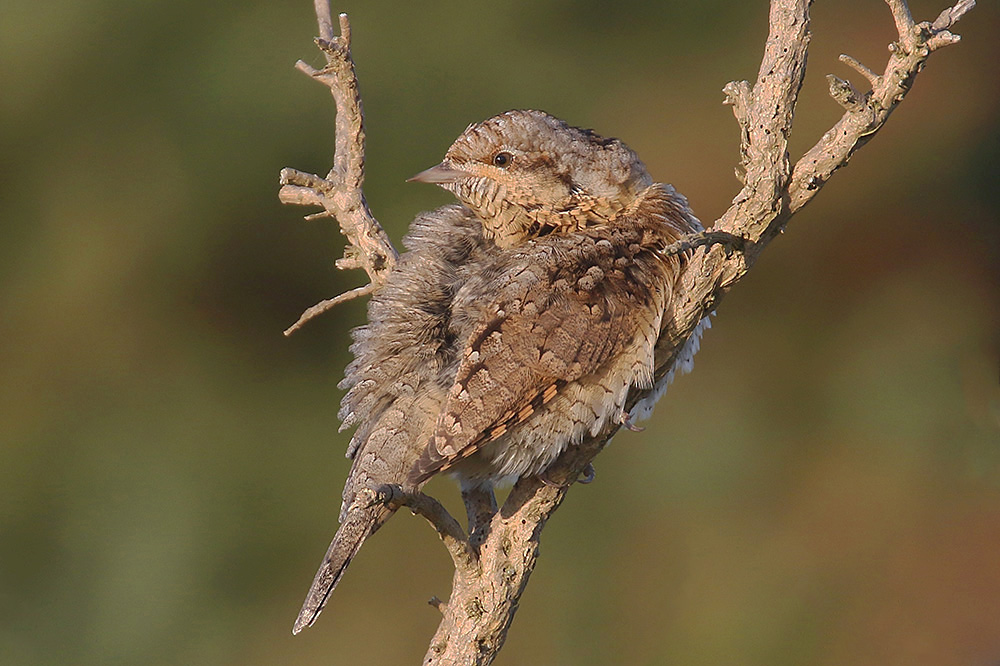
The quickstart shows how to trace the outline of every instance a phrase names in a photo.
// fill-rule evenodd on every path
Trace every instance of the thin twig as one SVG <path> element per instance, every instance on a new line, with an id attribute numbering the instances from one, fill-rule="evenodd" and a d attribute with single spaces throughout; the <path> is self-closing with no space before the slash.
<path id="1" fill-rule="evenodd" d="M 873 89 L 881 84 L 881 77 L 862 63 L 851 56 L 846 54 L 840 54 L 839 60 L 858 72 L 867 80 Z"/>
<path id="2" fill-rule="evenodd" d="M 324 313 L 342 303 L 373 293 L 377 287 L 372 283 L 368 284 L 343 293 L 333 298 L 322 301 L 308 308 L 302 313 L 297 321 L 283 332 L 284 336 L 289 336 L 301 328 L 310 320 Z"/>
<path id="3" fill-rule="evenodd" d="M 856 111 L 863 107 L 865 101 L 864 96 L 859 93 L 849 81 L 840 78 L 830 73 L 827 77 L 829 88 L 829 95 L 836 101 L 847 111 Z"/>

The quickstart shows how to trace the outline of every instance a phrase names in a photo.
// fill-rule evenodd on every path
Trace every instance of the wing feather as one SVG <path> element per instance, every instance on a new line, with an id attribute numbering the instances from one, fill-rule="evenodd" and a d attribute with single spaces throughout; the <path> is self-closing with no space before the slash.
<path id="1" fill-rule="evenodd" d="M 552 400 L 568 383 L 594 372 L 625 349 L 636 333 L 629 314 L 629 305 L 622 290 L 611 288 L 582 289 L 576 282 L 538 278 L 520 293 L 507 294 L 488 309 L 502 314 L 486 320 L 470 335 L 452 387 L 438 421 L 436 431 L 410 477 L 411 483 L 421 483 L 437 472 L 447 469 L 532 416 L 541 407 Z"/>
<path id="2" fill-rule="evenodd" d="M 506 254 L 480 276 L 481 281 L 467 286 L 469 318 L 459 363 L 454 381 L 427 446 L 410 473 L 409 481 L 416 484 L 468 457 L 528 419 L 575 381 L 598 372 L 628 349 L 640 334 L 655 337 L 658 331 L 645 330 L 659 322 L 681 260 L 659 254 L 665 246 L 699 226 L 682 200 L 669 186 L 653 184 L 622 217 L 605 226 L 565 235 L 555 233 L 528 241 L 511 255 Z M 464 309 L 461 297 L 455 298 L 456 311 Z M 496 294 L 492 299 L 483 299 L 483 294 Z"/>

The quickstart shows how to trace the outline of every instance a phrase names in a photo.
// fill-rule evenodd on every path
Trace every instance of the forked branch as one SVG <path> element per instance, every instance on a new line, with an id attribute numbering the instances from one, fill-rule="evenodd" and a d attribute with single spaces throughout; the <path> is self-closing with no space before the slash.
<path id="1" fill-rule="evenodd" d="M 371 285 L 349 291 L 311 307 L 284 334 L 289 335 L 310 319 L 341 303 L 373 292 L 392 269 L 398 256 L 387 235 L 371 212 L 363 194 L 365 140 L 362 105 L 353 61 L 350 52 L 350 25 L 346 13 L 339 16 L 341 36 L 334 36 L 329 3 L 325 0 L 314 0 L 320 35 L 315 42 L 325 56 L 327 65 L 318 70 L 300 60 L 295 67 L 328 87 L 336 104 L 336 124 L 334 162 L 326 178 L 288 168 L 281 171 L 279 198 L 284 203 L 324 207 L 324 216 L 335 216 L 347 241 L 344 257 L 335 263 L 339 269 L 363 268 L 368 275 Z"/>
<path id="2" fill-rule="evenodd" d="M 395 508 L 406 506 L 416 515 L 424 517 L 435 529 L 452 558 L 455 567 L 470 576 L 478 572 L 478 557 L 472 548 L 465 532 L 457 521 L 436 499 L 420 492 L 407 492 L 397 485 L 383 486 L 373 501 L 383 502 Z"/>
<path id="3" fill-rule="evenodd" d="M 839 59 L 863 75 L 872 88 L 866 94 L 844 93 L 845 80 L 831 81 L 831 96 L 845 107 L 844 116 L 795 164 L 788 190 L 787 214 L 791 215 L 811 200 L 829 179 L 832 173 L 846 164 L 855 151 L 871 139 L 906 95 L 931 53 L 940 48 L 958 42 L 960 37 L 950 32 L 950 28 L 975 5 L 975 0 L 963 0 L 942 12 L 934 22 L 915 23 L 904 0 L 885 0 L 891 9 L 898 33 L 898 41 L 890 45 L 890 56 L 882 75 L 878 75 L 852 57 L 843 54 Z"/>

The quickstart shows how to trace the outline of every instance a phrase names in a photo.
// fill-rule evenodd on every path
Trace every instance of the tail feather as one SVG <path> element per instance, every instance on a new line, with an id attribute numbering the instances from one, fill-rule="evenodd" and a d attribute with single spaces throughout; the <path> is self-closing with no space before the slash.
<path id="1" fill-rule="evenodd" d="M 293 627 L 292 633 L 297 634 L 304 628 L 312 625 L 323 609 L 330 595 L 339 582 L 344 572 L 367 538 L 380 528 L 393 514 L 394 510 L 380 504 L 375 506 L 352 507 L 341 524 L 330 545 Z"/>

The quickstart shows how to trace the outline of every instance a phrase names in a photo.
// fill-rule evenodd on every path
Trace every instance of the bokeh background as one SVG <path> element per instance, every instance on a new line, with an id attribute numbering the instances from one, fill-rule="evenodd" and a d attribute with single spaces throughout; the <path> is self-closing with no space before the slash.
<path id="1" fill-rule="evenodd" d="M 437 621 L 425 599 L 449 594 L 450 563 L 430 528 L 402 514 L 365 547 L 316 627 L 293 639 L 290 626 L 333 531 L 347 463 L 336 414 L 350 328 L 363 322 L 364 304 L 344 306 L 287 340 L 280 333 L 305 307 L 363 281 L 333 269 L 343 243 L 331 221 L 308 221 L 276 200 L 278 170 L 285 165 L 323 173 L 331 160 L 333 105 L 326 91 L 291 68 L 297 58 L 320 64 L 310 1 L 267 1 L 5 0 L 0 16 L 0 664 L 418 664 Z M 544 534 L 543 554 L 498 664 L 1000 664 L 1000 177 L 1000 11 L 985 1 L 958 26 L 964 41 L 935 55 L 889 123 L 793 222 L 721 307 L 691 375 L 677 381 L 643 434 L 622 433 L 598 461 L 597 483 L 575 489 Z M 481 5 L 342 0 L 333 9 L 350 12 L 369 135 L 367 195 L 396 243 L 415 213 L 449 202 L 445 192 L 403 180 L 433 163 L 466 125 L 512 107 L 536 107 L 626 141 L 642 155 L 655 177 L 676 184 L 706 223 L 720 215 L 734 194 L 739 131 L 719 91 L 731 79 L 754 77 L 766 30 L 765 2 L 499 2 Z M 846 51 L 880 71 L 895 31 L 886 6 L 875 0 L 816 2 L 809 70 L 791 143 L 798 156 L 840 116 L 822 78 L 828 71 L 864 83 L 835 58 Z M 913 0 L 918 19 L 936 17 L 941 1 Z M 429 487 L 455 508 L 457 492 L 446 480 Z"/>

